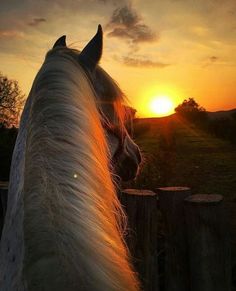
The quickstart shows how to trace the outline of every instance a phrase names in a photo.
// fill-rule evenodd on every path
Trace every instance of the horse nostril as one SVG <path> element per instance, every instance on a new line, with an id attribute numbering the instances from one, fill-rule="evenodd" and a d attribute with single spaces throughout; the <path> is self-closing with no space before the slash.
<path id="1" fill-rule="evenodd" d="M 121 170 L 119 174 L 119 175 L 124 182 L 125 182 L 135 179 L 135 178 L 137 174 L 138 167 L 134 165 L 129 165 L 125 170 Z"/>

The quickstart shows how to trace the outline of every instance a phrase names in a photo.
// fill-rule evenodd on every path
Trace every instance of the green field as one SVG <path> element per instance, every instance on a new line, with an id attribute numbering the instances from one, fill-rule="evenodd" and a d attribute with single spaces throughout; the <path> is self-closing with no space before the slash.
<path id="1" fill-rule="evenodd" d="M 236 147 L 225 141 L 216 138 L 198 129 L 194 125 L 190 125 L 172 116 L 173 117 L 150 119 L 139 119 L 135 121 L 134 128 L 134 138 L 141 149 L 144 159 L 140 174 L 134 182 L 128 184 L 127 186 L 154 190 L 158 187 L 169 186 L 187 186 L 191 187 L 193 193 L 210 194 L 220 194 L 224 196 L 227 201 L 236 202 Z"/>
<path id="2" fill-rule="evenodd" d="M 144 160 L 139 175 L 135 181 L 125 184 L 124 187 L 155 190 L 159 187 L 172 186 L 189 186 L 192 190 L 192 194 L 220 194 L 224 196 L 224 203 L 229 219 L 233 256 L 233 270 L 234 286 L 236 286 L 236 147 L 232 145 L 228 142 L 217 138 L 179 119 L 175 116 L 165 118 L 141 119 L 135 120 L 134 127 L 134 139 L 140 147 L 142 152 Z"/>

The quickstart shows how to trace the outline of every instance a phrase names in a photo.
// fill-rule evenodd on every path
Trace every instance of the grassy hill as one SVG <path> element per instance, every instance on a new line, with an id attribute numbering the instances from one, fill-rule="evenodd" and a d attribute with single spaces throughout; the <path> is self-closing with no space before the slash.
<path id="1" fill-rule="evenodd" d="M 136 181 L 128 185 L 139 188 L 146 188 L 154 190 L 158 187 L 163 186 L 188 186 L 192 188 L 193 193 L 220 194 L 230 201 L 236 200 L 236 148 L 229 143 L 220 139 L 216 138 L 185 122 L 173 116 L 163 118 L 137 119 L 134 126 L 134 138 L 143 152 L 144 160 L 140 174 Z"/>
<path id="2" fill-rule="evenodd" d="M 236 115 L 236 109 L 232 109 L 232 110 L 221 111 L 211 112 L 207 112 L 208 117 L 213 120 L 216 119 L 223 119 L 221 118 L 228 119 L 232 119 L 232 117 L 235 113 Z"/>

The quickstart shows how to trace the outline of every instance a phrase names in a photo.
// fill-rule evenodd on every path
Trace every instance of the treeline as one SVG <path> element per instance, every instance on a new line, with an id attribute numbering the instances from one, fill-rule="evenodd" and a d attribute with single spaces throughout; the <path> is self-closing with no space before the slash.
<path id="1" fill-rule="evenodd" d="M 218 118 L 214 120 L 208 120 L 207 125 L 207 130 L 211 133 L 220 138 L 226 139 L 227 140 L 234 144 L 236 144 L 236 117 L 235 113 L 232 113 L 229 118 Z"/>
<path id="2" fill-rule="evenodd" d="M 10 128 L 5 127 L 7 126 L 0 125 L 0 181 L 5 181 L 9 180 L 9 175 L 11 162 L 12 156 L 13 151 L 17 135 L 18 129 L 14 127 Z"/>
<path id="3" fill-rule="evenodd" d="M 188 100 L 184 100 L 182 104 L 178 105 L 175 109 L 177 116 L 186 120 L 194 124 L 200 128 L 215 136 L 229 141 L 234 144 L 236 144 L 236 110 L 229 111 L 227 115 L 221 116 L 214 116 L 209 113 L 194 100 L 194 98 L 189 98 Z"/>
<path id="4" fill-rule="evenodd" d="M 19 85 L 17 81 L 9 78 L 0 72 L 0 180 L 3 181 L 9 179 L 10 166 L 14 147 L 16 138 L 17 137 L 19 117 L 24 104 L 25 98 L 24 94 L 21 91 Z"/>

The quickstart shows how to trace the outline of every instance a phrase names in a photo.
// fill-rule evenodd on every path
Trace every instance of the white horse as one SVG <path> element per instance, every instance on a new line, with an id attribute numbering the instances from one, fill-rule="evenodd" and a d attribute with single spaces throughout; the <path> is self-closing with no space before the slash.
<path id="1" fill-rule="evenodd" d="M 141 157 L 138 148 L 127 134 L 123 122 L 122 109 L 123 95 L 119 88 L 107 73 L 98 66 L 102 53 L 102 29 L 99 25 L 97 33 L 81 52 L 66 47 L 65 35 L 57 40 L 52 50 L 47 53 L 45 60 L 35 79 L 23 112 L 13 157 L 10 177 L 8 203 L 0 250 L 0 291 L 76 291 L 80 290 L 119 291 L 139 290 L 139 285 L 135 273 L 132 269 L 126 247 L 122 237 L 122 210 L 117 198 L 113 183 L 111 170 L 127 179 L 133 178 L 136 174 Z"/>

